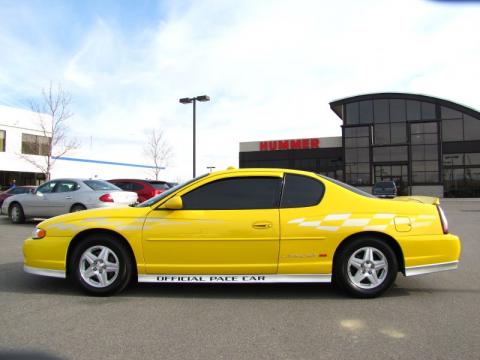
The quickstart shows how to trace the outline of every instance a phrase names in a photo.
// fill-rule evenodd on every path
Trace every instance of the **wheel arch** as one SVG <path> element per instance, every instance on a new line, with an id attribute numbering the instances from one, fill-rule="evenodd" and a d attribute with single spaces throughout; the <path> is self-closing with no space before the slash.
<path id="1" fill-rule="evenodd" d="M 86 207 L 83 203 L 79 202 L 76 202 L 72 204 L 69 210 L 69 212 L 72 212 L 72 210 L 75 206 L 79 205 L 85 208 L 86 209 L 88 209 L 87 206 Z"/>
<path id="2" fill-rule="evenodd" d="M 353 234 L 345 238 L 339 245 L 335 251 L 332 265 L 333 267 L 337 259 L 338 255 L 344 247 L 356 239 L 360 237 L 366 237 L 370 236 L 384 240 L 391 248 L 395 254 L 398 263 L 398 267 L 399 271 L 405 274 L 405 268 L 404 257 L 402 249 L 399 243 L 391 236 L 382 232 L 368 231 Z"/>
<path id="3" fill-rule="evenodd" d="M 137 278 L 137 263 L 135 255 L 131 246 L 127 240 L 120 234 L 112 230 L 98 228 L 94 229 L 88 229 L 81 232 L 74 236 L 70 243 L 67 251 L 66 262 L 66 275 L 68 278 L 71 274 L 71 262 L 74 252 L 75 248 L 79 245 L 82 240 L 88 236 L 95 234 L 107 234 L 113 237 L 115 240 L 123 245 L 129 254 L 129 256 L 133 272 L 132 279 Z"/>
<path id="4" fill-rule="evenodd" d="M 8 216 L 10 216 L 10 213 L 12 208 L 15 204 L 19 205 L 22 209 L 23 212 L 24 210 L 23 205 L 19 202 L 16 200 L 12 201 L 8 206 Z"/>

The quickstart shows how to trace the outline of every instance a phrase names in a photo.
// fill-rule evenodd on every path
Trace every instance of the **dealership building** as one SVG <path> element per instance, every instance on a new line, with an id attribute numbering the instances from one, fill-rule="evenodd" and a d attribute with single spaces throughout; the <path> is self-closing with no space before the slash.
<path id="1" fill-rule="evenodd" d="M 241 168 L 252 167 L 273 167 L 288 168 L 312 171 L 338 179 L 370 192 L 373 183 L 383 180 L 395 180 L 400 186 L 402 193 L 416 195 L 429 195 L 451 197 L 480 197 L 480 112 L 450 101 L 429 96 L 404 93 L 376 93 L 344 98 L 330 103 L 330 108 L 342 121 L 342 136 L 336 137 L 247 142 L 240 143 L 239 163 Z"/>

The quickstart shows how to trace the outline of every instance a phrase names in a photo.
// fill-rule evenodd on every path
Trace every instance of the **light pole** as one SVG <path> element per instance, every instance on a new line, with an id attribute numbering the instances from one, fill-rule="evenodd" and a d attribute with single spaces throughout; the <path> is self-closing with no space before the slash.
<path id="1" fill-rule="evenodd" d="M 183 98 L 179 99 L 179 103 L 186 104 L 193 103 L 193 178 L 197 177 L 196 176 L 196 101 L 207 102 L 205 101 L 210 101 L 210 97 L 206 95 L 200 95 L 202 96 L 198 96 L 191 98 Z"/>

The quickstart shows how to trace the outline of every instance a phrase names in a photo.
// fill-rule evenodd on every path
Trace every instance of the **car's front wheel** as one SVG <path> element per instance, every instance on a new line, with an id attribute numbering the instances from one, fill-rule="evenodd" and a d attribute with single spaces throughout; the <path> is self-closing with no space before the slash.
<path id="1" fill-rule="evenodd" d="M 108 234 L 101 233 L 90 235 L 81 241 L 75 249 L 72 257 L 71 272 L 76 282 L 83 290 L 92 295 L 103 296 L 107 296 L 119 292 L 125 288 L 130 281 L 132 274 L 132 264 L 130 260 L 130 256 L 125 246 L 112 236 Z"/>
<path id="2" fill-rule="evenodd" d="M 11 222 L 15 224 L 20 224 L 25 222 L 25 217 L 24 212 L 22 206 L 18 203 L 13 203 L 10 208 L 9 215 Z"/>
<path id="3" fill-rule="evenodd" d="M 370 298 L 378 296 L 384 292 L 392 286 L 396 278 L 398 270 L 398 263 L 395 254 L 391 248 L 384 240 L 377 238 L 363 237 L 359 237 L 342 248 L 335 258 L 334 269 L 334 281 L 339 287 L 354 297 L 365 298 Z"/>

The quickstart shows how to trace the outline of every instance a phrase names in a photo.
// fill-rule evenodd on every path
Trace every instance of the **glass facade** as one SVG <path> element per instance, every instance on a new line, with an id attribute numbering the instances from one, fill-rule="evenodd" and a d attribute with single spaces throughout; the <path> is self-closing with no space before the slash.
<path id="1" fill-rule="evenodd" d="M 480 140 L 480 119 L 468 115 L 445 107 L 441 107 L 442 125 L 443 141 L 459 141 Z"/>
<path id="2" fill-rule="evenodd" d="M 348 127 L 344 128 L 344 144 L 345 154 L 344 158 L 345 168 L 345 179 L 348 183 L 355 184 L 370 184 L 370 150 L 369 146 L 371 141 L 370 130 L 370 126 L 358 126 L 354 127 Z"/>
<path id="3" fill-rule="evenodd" d="M 443 100 L 419 95 L 403 94 L 373 94 L 346 99 L 331 104 L 338 107 L 341 102 L 344 106 L 343 131 L 345 174 L 345 181 L 356 186 L 369 185 L 382 180 L 392 180 L 402 184 L 407 193 L 412 186 L 444 186 L 445 195 L 455 196 L 461 192 L 466 196 L 480 196 L 479 184 L 480 164 L 480 113 Z M 450 152 L 460 146 L 463 150 L 455 154 L 442 154 L 445 147 Z M 467 154 L 465 148 L 473 152 Z"/>
<path id="4" fill-rule="evenodd" d="M 443 156 L 443 165 L 444 169 L 443 174 L 444 191 L 446 197 L 480 197 L 480 152 L 478 153 L 467 153 L 445 154 Z"/>
<path id="5" fill-rule="evenodd" d="M 414 123 L 410 124 L 411 162 L 412 184 L 435 184 L 440 182 L 439 177 L 439 166 L 438 155 L 439 151 L 438 142 L 438 122 L 425 122 L 423 123 Z"/>
<path id="6" fill-rule="evenodd" d="M 345 164 L 345 180 L 354 185 L 372 185 L 372 180 L 392 180 L 401 181 L 407 184 L 439 184 L 439 166 L 438 153 L 439 135 L 436 114 L 436 104 L 429 102 L 406 99 L 371 99 L 346 104 L 346 116 L 344 130 Z M 361 124 L 367 124 L 367 126 L 357 127 Z M 394 165 L 395 175 L 391 172 Z M 373 133 L 373 137 L 368 136 Z"/>

